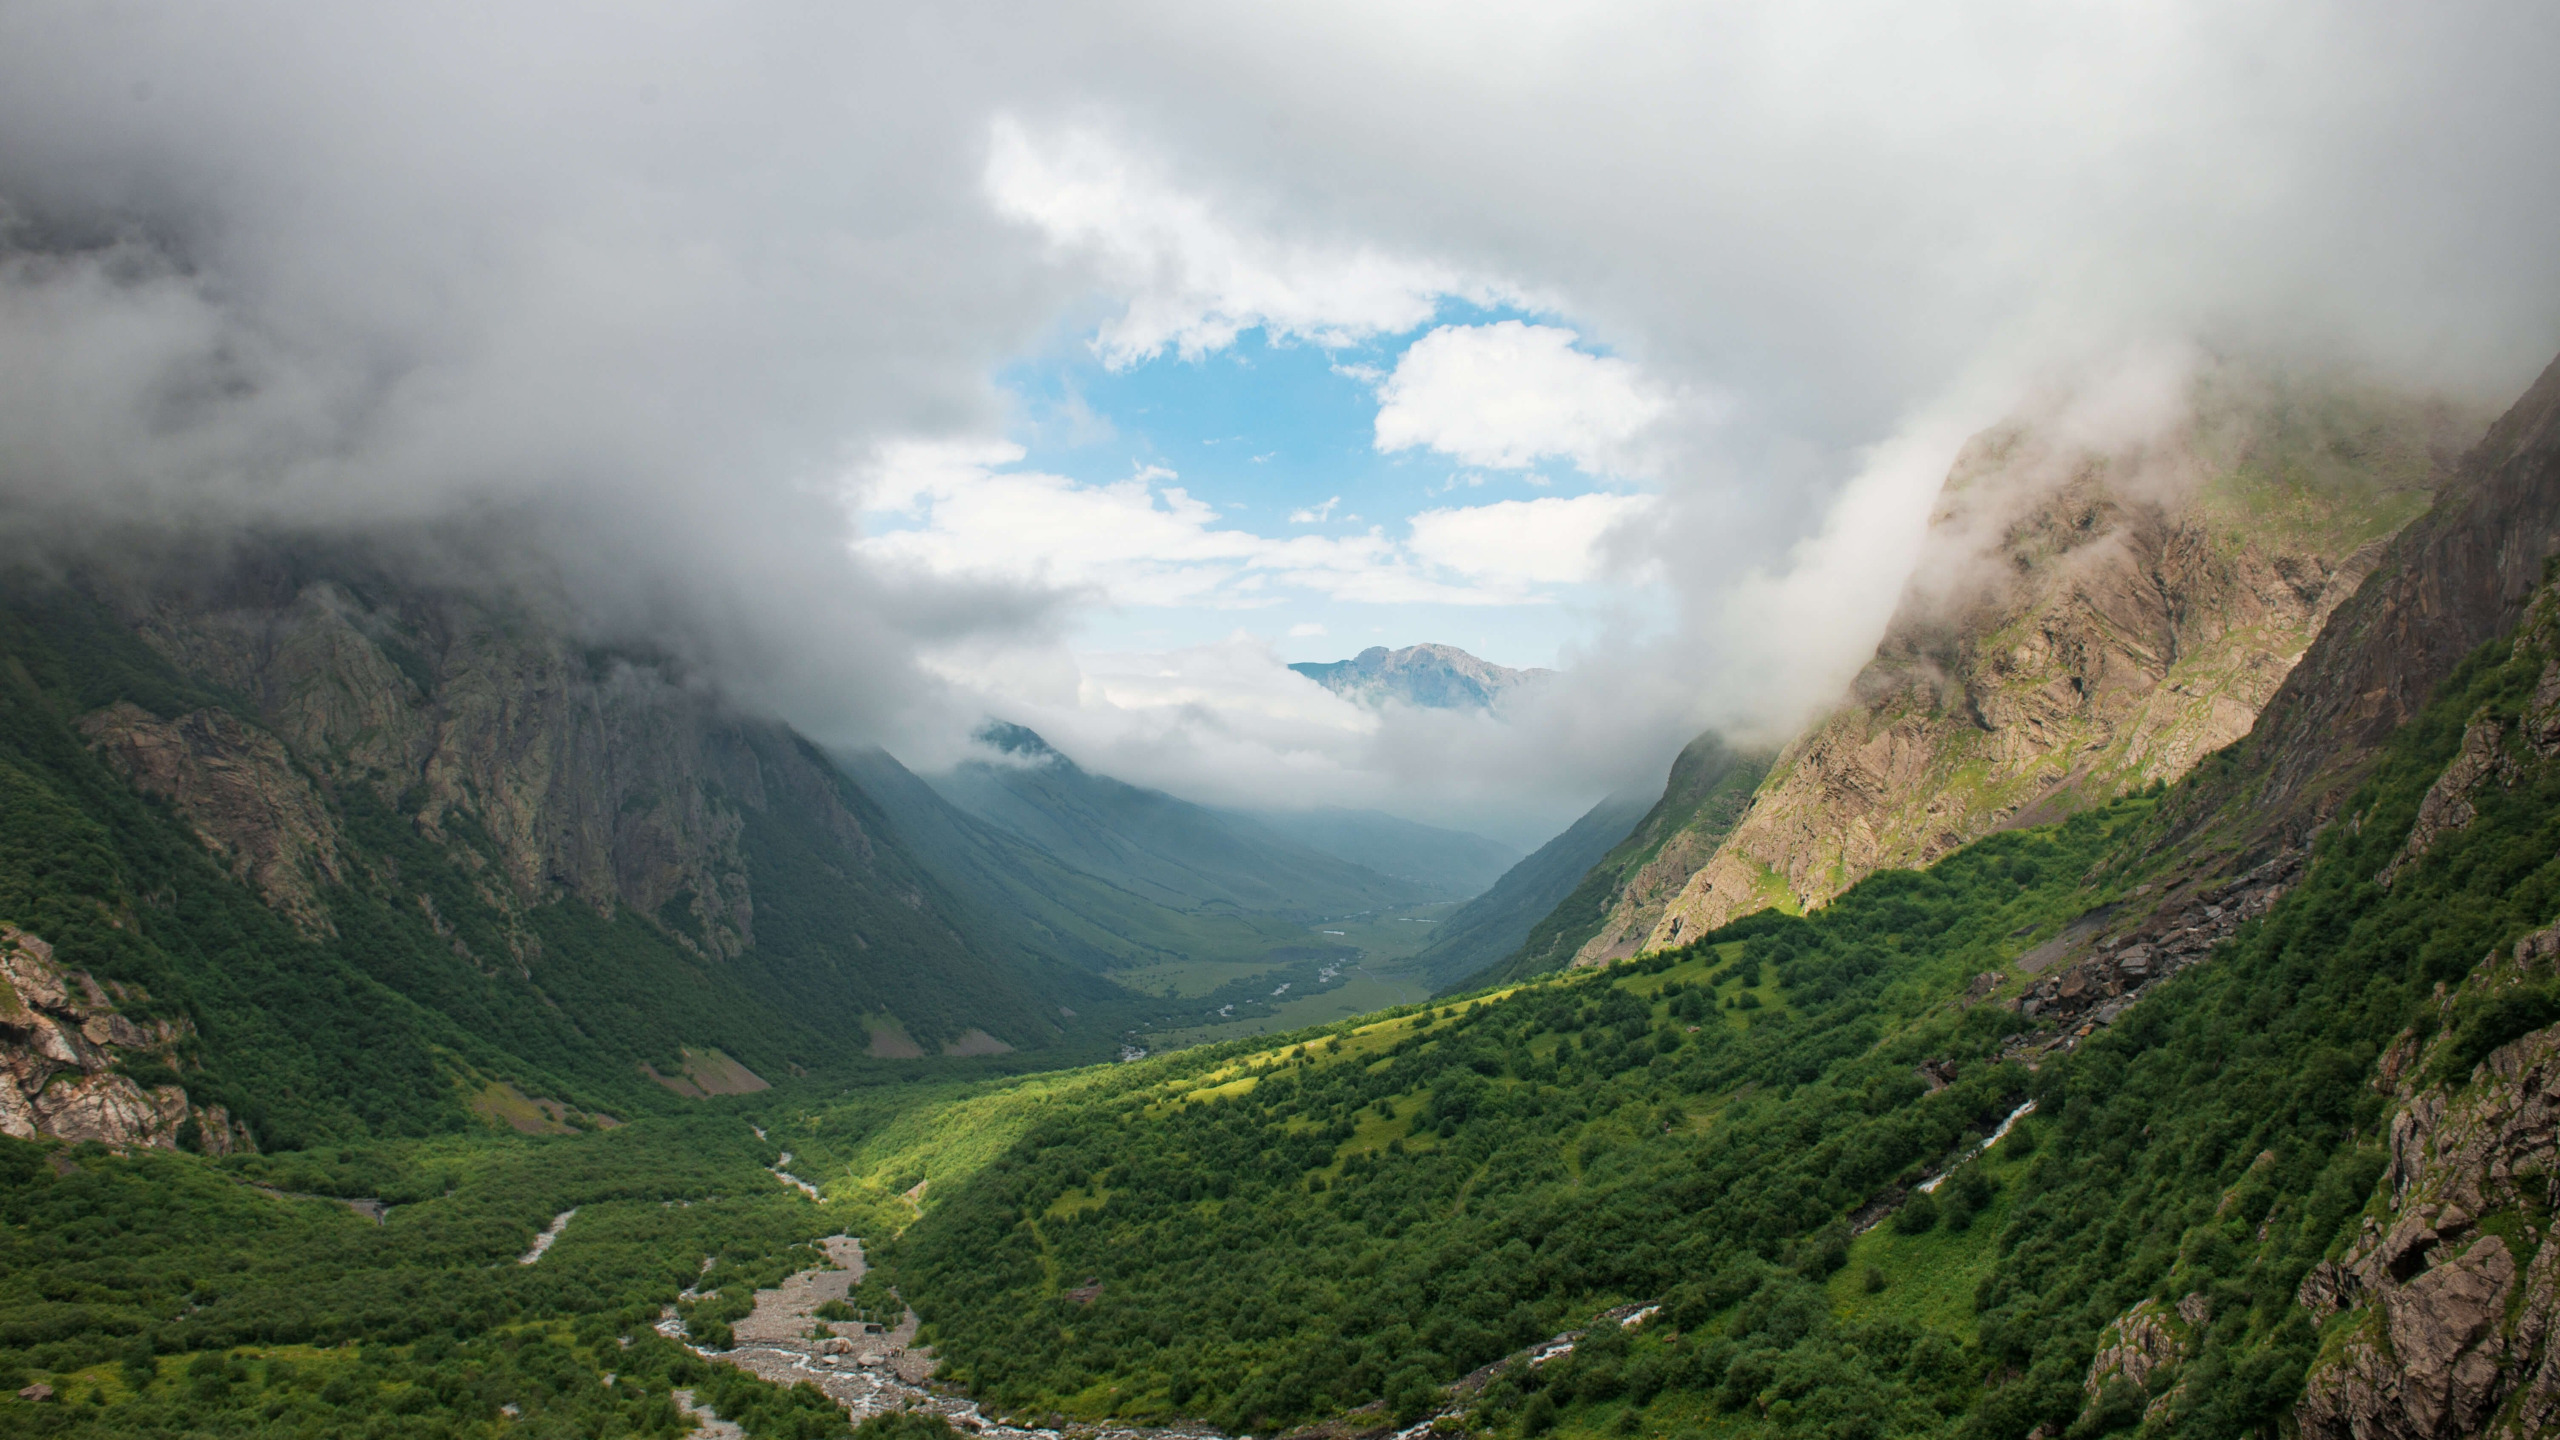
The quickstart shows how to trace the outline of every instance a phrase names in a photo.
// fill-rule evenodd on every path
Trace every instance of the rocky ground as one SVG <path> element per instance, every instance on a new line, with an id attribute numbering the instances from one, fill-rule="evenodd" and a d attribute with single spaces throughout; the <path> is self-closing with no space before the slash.
<path id="1" fill-rule="evenodd" d="M 2138 919 L 2115 906 L 2082 917 L 2051 940 L 2019 957 L 2015 969 L 2030 976 L 2045 975 L 2010 1002 L 2010 1007 L 2035 1027 L 2010 1038 L 2003 1055 L 2029 1060 L 2048 1052 L 2067 1050 L 2132 1007 L 2153 985 L 2204 959 L 2247 920 L 2266 914 L 2301 872 L 2304 856 L 2291 850 L 2235 878 L 2204 883 L 2141 908 Z M 1977 980 L 1977 991 L 1986 994 L 2006 979 L 1994 973 Z"/>
<path id="2" fill-rule="evenodd" d="M 116 1147 L 174 1148 L 190 1123 L 196 1148 L 217 1155 L 251 1148 L 248 1133 L 219 1106 L 195 1107 L 182 1087 L 169 1083 L 146 1090 L 118 1069 L 139 1054 L 163 1069 L 176 1069 L 179 1046 L 195 1033 L 185 1019 L 152 1018 L 145 1026 L 123 1012 L 128 1006 L 151 1007 L 149 994 L 58 964 L 49 942 L 14 926 L 0 924 L 0 1133 L 27 1140 L 42 1135 L 71 1142 L 94 1141 Z"/>
<path id="3" fill-rule="evenodd" d="M 929 1348 L 914 1344 L 919 1321 L 911 1310 L 889 1331 L 858 1322 L 821 1322 L 814 1312 L 830 1301 L 846 1299 L 866 1271 L 860 1240 L 839 1234 L 820 1241 L 835 1268 L 800 1271 L 775 1289 L 757 1291 L 755 1311 L 733 1327 L 734 1347 L 726 1351 L 699 1350 L 706 1358 L 730 1364 L 779 1385 L 809 1382 L 840 1404 L 856 1422 L 888 1411 L 909 1410 L 941 1415 L 959 1430 L 997 1440 L 1224 1440 L 1207 1428 L 1169 1429 L 1083 1425 L 1028 1427 L 986 1418 L 975 1402 L 931 1380 L 938 1365 Z M 658 1329 L 681 1342 L 686 1337 L 671 1306 Z"/>

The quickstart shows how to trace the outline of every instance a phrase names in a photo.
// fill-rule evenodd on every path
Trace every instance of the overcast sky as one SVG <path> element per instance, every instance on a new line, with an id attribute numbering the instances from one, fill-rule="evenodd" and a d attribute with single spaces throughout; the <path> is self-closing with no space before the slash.
<path id="1" fill-rule="evenodd" d="M 602 630 L 658 637 L 827 742 L 882 741 L 920 765 L 944 764 L 981 715 L 1028 722 L 1091 766 L 1214 801 L 1373 804 L 1530 843 L 1709 724 L 1775 734 L 1830 697 L 1876 641 L 1954 448 L 2038 387 L 2151 383 L 2201 343 L 2320 358 L 2495 404 L 2560 350 L 2559 10 L 2536 4 L 1317 5 L 155 5 L 0 5 L 0 477 L 19 525 L 482 527 L 543 554 Z M 1512 720 L 1357 711 L 1282 667 L 1425 639 L 1570 672 L 1539 709 Z"/>

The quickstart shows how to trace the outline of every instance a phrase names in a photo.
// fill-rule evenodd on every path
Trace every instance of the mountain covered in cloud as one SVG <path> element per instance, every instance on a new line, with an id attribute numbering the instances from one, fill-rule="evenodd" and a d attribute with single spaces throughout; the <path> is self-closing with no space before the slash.
<path id="1" fill-rule="evenodd" d="M 1304 922 L 1441 897 L 1441 890 L 1413 880 L 1390 876 L 1299 843 L 1241 815 L 1220 813 L 1170 795 L 1087 772 L 1026 727 L 996 722 L 978 732 L 990 755 L 927 779 L 946 801 L 979 820 L 1016 836 L 1066 864 L 1151 902 L 1187 913 L 1282 917 Z"/>
<path id="2" fill-rule="evenodd" d="M 1396 650 L 1372 646 L 1351 659 L 1334 662 L 1300 662 L 1288 667 L 1345 698 L 1374 708 L 1392 699 L 1415 707 L 1445 709 L 1491 709 L 1550 682 L 1557 673 L 1543 668 L 1514 669 L 1490 663 L 1452 645 L 1423 643 Z"/>
<path id="3" fill-rule="evenodd" d="M 1315 851 L 1394 877 L 1419 883 L 1453 896 L 1472 897 L 1484 892 L 1524 858 L 1517 849 L 1481 835 L 1424 824 L 1374 810 L 1324 806 L 1316 809 L 1238 812 L 1245 820 Z"/>

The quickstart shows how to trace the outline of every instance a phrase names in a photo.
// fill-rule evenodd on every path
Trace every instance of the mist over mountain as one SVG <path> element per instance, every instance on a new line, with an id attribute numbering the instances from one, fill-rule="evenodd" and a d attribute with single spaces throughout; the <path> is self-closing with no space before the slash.
<path id="1" fill-rule="evenodd" d="M 967 762 L 929 780 L 958 808 L 1029 841 L 1069 864 L 1158 904 L 1204 913 L 1251 914 L 1306 921 L 1367 912 L 1434 896 L 1434 886 L 1385 874 L 1300 844 L 1249 818 L 1223 814 L 1172 796 L 1087 772 L 1025 727 L 994 721 L 978 732 L 995 757 Z"/>
<path id="2" fill-rule="evenodd" d="M 1371 1440 L 2540 1440 L 2560 1419 L 2560 85 L 2560 7 L 2493 3 L 1286 5 L 421 7 L 123 0 L 0 7 L 0 1436 L 182 1437 Z"/>
<path id="3" fill-rule="evenodd" d="M 1464 899 L 1482 893 L 1522 859 L 1519 850 L 1486 837 L 1422 824 L 1376 811 L 1324 808 L 1304 811 L 1272 810 L 1245 813 L 1245 819 L 1313 849 L 1382 873 L 1426 885 L 1443 894 Z"/>

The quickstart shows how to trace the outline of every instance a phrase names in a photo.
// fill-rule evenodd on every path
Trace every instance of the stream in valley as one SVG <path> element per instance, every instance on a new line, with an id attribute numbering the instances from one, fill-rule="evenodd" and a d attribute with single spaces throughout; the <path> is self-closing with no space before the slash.
<path id="1" fill-rule="evenodd" d="M 937 1363 L 928 1348 L 914 1345 L 919 1317 L 910 1309 L 894 1329 L 817 1319 L 815 1312 L 830 1301 L 844 1300 L 866 1271 L 860 1240 L 837 1234 L 819 1242 L 835 1267 L 800 1271 L 774 1289 L 757 1291 L 754 1312 L 733 1327 L 733 1348 L 721 1352 L 692 1345 L 674 1306 L 669 1306 L 655 1328 L 707 1359 L 735 1366 L 776 1384 L 811 1383 L 845 1409 L 855 1422 L 886 1412 L 904 1410 L 940 1415 L 963 1433 L 998 1440 L 1226 1440 L 1210 1428 L 1165 1429 L 1079 1424 L 1056 1429 L 1006 1424 L 983 1415 L 975 1402 L 931 1382 Z M 719 1427 L 707 1425 L 699 1434 L 712 1435 Z"/>

